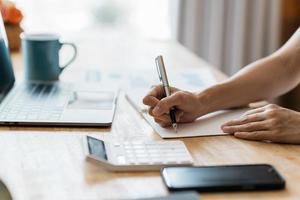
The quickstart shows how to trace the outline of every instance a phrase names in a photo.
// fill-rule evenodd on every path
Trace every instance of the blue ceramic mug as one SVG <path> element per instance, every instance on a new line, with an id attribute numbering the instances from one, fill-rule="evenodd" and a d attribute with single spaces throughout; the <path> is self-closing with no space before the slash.
<path id="1" fill-rule="evenodd" d="M 55 34 L 31 34 L 21 33 L 22 44 L 22 48 L 23 58 L 25 66 L 25 80 L 32 81 L 55 81 L 59 79 L 59 76 L 63 70 L 71 64 L 75 59 L 77 55 L 77 49 L 74 43 L 68 43 L 60 42 L 59 35 Z M 59 52 L 63 45 L 68 45 L 72 47 L 74 51 L 72 58 L 64 65 L 60 67 L 59 60 Z"/>

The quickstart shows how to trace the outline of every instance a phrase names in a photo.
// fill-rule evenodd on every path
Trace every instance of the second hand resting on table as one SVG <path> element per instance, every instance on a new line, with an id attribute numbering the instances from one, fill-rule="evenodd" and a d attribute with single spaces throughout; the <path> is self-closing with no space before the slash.
<path id="1" fill-rule="evenodd" d="M 174 106 L 177 108 L 176 119 L 178 123 L 185 123 L 192 122 L 199 117 L 214 111 L 236 107 L 244 106 L 252 102 L 273 98 L 282 95 L 297 86 L 300 82 L 300 27 L 290 40 L 282 47 L 277 51 L 268 57 L 257 61 L 247 66 L 228 80 L 224 82 L 211 87 L 201 92 L 195 93 L 180 90 L 176 88 L 172 88 L 172 95 L 168 97 L 164 98 L 164 92 L 160 85 L 155 87 L 143 98 L 143 103 L 149 106 L 149 114 L 154 117 L 155 121 L 164 127 L 172 125 L 168 113 L 170 108 Z M 222 129 L 225 133 L 229 133 L 239 138 L 253 140 L 265 140 L 275 142 L 300 144 L 300 113 L 275 105 L 271 104 L 266 106 L 248 111 L 238 119 L 230 121 L 222 125 Z"/>

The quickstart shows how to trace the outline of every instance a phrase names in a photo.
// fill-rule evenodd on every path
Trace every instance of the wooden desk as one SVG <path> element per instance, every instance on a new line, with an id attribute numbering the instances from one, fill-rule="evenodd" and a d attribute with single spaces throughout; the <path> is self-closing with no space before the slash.
<path id="1" fill-rule="evenodd" d="M 109 173 L 96 166 L 85 161 L 82 146 L 81 139 L 85 134 L 90 134 L 100 138 L 113 139 L 145 139 L 160 140 L 160 138 L 152 129 L 121 95 L 115 119 L 111 129 L 49 128 L 11 127 L 2 127 L 0 137 L 0 176 L 7 184 L 16 200 L 23 199 L 37 200 L 46 199 L 117 199 L 150 197 L 164 195 L 168 193 L 162 182 L 158 172 L 142 173 Z M 230 136 L 220 136 L 216 137 L 204 137 L 183 139 L 193 156 L 197 165 L 245 164 L 252 163 L 268 163 L 274 165 L 287 180 L 286 190 L 273 192 L 209 193 L 201 194 L 202 199 L 294 199 L 300 198 L 300 146 L 272 144 L 240 140 Z M 76 40 L 79 47 L 79 57 L 74 65 L 67 70 L 62 78 L 66 79 L 71 78 L 76 79 L 76 71 L 80 71 L 89 66 L 107 68 L 122 68 L 126 71 L 128 67 L 134 68 L 153 67 L 153 58 L 160 53 L 164 55 L 170 67 L 209 67 L 209 65 L 189 52 L 174 41 L 149 41 L 141 40 L 134 36 L 107 35 L 101 36 L 91 32 L 87 35 L 83 34 Z M 21 56 L 17 54 L 13 56 L 18 75 L 22 75 Z M 211 71 L 221 80 L 225 77 L 215 69 Z"/>

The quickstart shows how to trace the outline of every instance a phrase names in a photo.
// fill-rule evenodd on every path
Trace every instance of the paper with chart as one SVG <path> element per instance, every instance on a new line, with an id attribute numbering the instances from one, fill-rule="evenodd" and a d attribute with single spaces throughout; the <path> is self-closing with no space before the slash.
<path id="1" fill-rule="evenodd" d="M 126 97 L 131 104 L 140 112 L 147 108 L 142 102 L 143 97 L 148 93 L 151 88 L 151 86 L 160 84 L 160 83 L 156 69 L 153 66 L 153 69 L 140 69 L 136 68 L 118 69 L 109 70 L 91 69 L 84 73 L 78 73 L 78 79 L 82 79 L 86 82 L 90 82 L 97 83 L 97 85 L 111 86 L 118 87 L 126 92 Z M 183 69 L 174 69 L 168 71 L 168 76 L 170 85 L 184 90 L 193 91 L 198 91 L 203 89 L 216 83 L 217 82 L 211 72 L 210 68 L 189 68 L 187 67 Z"/>
<path id="2" fill-rule="evenodd" d="M 179 88 L 183 90 L 194 91 L 199 91 L 212 85 L 217 82 L 211 73 L 209 69 L 203 68 L 187 68 L 189 69 L 184 69 L 169 71 L 168 74 L 169 83 L 171 86 Z M 130 103 L 140 112 L 148 108 L 142 103 L 143 97 L 151 90 L 151 86 L 160 84 L 156 70 L 150 71 L 141 71 L 138 73 L 134 73 L 128 74 L 128 78 L 125 85 L 122 86 L 126 92 L 126 96 Z"/>
<path id="3" fill-rule="evenodd" d="M 209 114 L 202 117 L 191 123 L 179 124 L 177 133 L 175 133 L 172 127 L 168 128 L 163 128 L 156 123 L 155 123 L 153 119 L 150 115 L 145 112 L 143 115 L 146 120 L 159 135 L 163 138 L 176 138 L 193 137 L 206 136 L 227 135 L 220 129 L 221 125 L 228 121 L 239 117 L 249 109 L 239 109 L 237 110 L 232 110 L 220 111 Z"/>

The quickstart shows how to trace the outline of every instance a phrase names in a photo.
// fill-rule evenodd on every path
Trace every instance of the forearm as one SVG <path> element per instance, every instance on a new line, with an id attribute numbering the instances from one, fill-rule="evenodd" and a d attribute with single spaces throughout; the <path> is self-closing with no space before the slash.
<path id="1" fill-rule="evenodd" d="M 245 105 L 252 102 L 273 98 L 283 94 L 295 87 L 300 82 L 300 59 L 297 51 L 285 51 L 282 53 L 276 53 L 268 57 L 255 62 L 247 66 L 225 82 L 216 85 L 198 94 L 199 98 L 207 102 L 204 104 L 207 105 L 206 113 L 222 109 L 241 106 Z"/>

